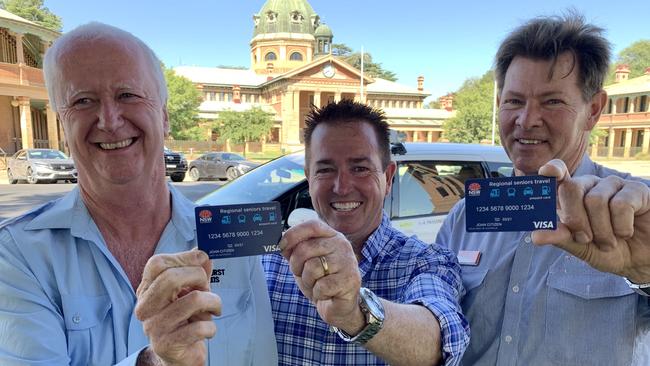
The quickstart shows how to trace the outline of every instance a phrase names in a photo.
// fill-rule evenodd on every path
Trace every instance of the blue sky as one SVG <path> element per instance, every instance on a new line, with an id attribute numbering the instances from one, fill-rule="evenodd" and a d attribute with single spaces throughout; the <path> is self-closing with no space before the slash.
<path id="1" fill-rule="evenodd" d="M 555 14 L 572 6 L 585 15 L 588 20 L 606 29 L 608 38 L 613 44 L 615 53 L 640 39 L 650 39 L 650 29 L 647 25 L 650 5 L 647 1 L 628 1 L 616 7 L 613 1 L 595 0 L 566 1 L 552 0 L 526 2 L 521 0 L 465 1 L 403 0 L 396 1 L 374 0 L 311 0 L 310 4 L 323 21 L 333 29 L 335 43 L 344 43 L 357 50 L 362 47 L 387 69 L 396 73 L 400 83 L 415 87 L 418 74 L 425 77 L 425 89 L 436 97 L 459 88 L 466 78 L 481 75 L 491 67 L 496 48 L 505 35 L 524 20 L 539 15 Z M 167 66 L 187 65 L 206 66 L 229 65 L 250 66 L 249 45 L 253 29 L 252 15 L 260 10 L 265 0 L 112 0 L 108 1 L 88 0 L 45 0 L 45 6 L 63 19 L 65 31 L 90 21 L 100 21 L 128 30 L 148 43 Z"/>

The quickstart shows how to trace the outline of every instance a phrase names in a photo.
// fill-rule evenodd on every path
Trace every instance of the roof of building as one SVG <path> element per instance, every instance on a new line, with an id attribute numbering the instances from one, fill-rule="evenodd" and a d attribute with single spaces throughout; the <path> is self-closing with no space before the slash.
<path id="1" fill-rule="evenodd" d="M 412 87 L 387 80 L 379 78 L 374 78 L 375 82 L 368 85 L 367 88 L 367 92 L 370 94 L 380 94 L 384 93 L 395 94 L 416 94 L 420 95 L 424 94 L 429 95 L 428 91 L 419 91 L 416 87 Z"/>
<path id="2" fill-rule="evenodd" d="M 319 18 L 307 0 L 267 0 L 258 13 L 253 16 L 255 24 L 254 29 L 254 37 L 260 34 L 284 33 L 304 33 L 313 35 L 315 29 L 319 23 Z"/>
<path id="3" fill-rule="evenodd" d="M 35 35 L 47 41 L 52 41 L 60 36 L 60 33 L 47 28 L 0 8 L 0 27 L 6 28 L 12 31 L 27 34 L 27 33 Z"/>
<path id="4" fill-rule="evenodd" d="M 314 33 L 315 38 L 316 37 L 333 37 L 333 33 L 330 27 L 325 24 L 326 23 L 321 23 L 316 29 Z"/>
<path id="5" fill-rule="evenodd" d="M 253 70 L 247 69 L 233 69 L 209 67 L 189 66 L 178 66 L 173 69 L 177 74 L 185 77 L 198 84 L 229 85 L 252 86 L 256 87 L 267 81 L 266 76 L 257 74 Z"/>
<path id="6" fill-rule="evenodd" d="M 650 74 L 646 74 L 641 76 L 633 78 L 623 81 L 606 86 L 604 88 L 609 96 L 623 95 L 636 94 L 648 94 L 650 91 Z"/>

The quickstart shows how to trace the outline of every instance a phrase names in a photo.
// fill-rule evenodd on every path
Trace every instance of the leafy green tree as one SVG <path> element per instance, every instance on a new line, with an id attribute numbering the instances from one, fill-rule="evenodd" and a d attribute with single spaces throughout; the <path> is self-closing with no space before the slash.
<path id="1" fill-rule="evenodd" d="M 426 109 L 441 109 L 441 104 L 438 100 L 435 100 L 431 101 L 427 104 L 425 106 Z"/>
<path id="2" fill-rule="evenodd" d="M 394 72 L 384 69 L 380 63 L 373 61 L 371 54 L 365 51 L 363 56 L 364 66 L 364 74 L 368 74 L 372 77 L 376 77 L 391 81 L 396 81 L 397 77 Z M 352 66 L 359 70 L 361 69 L 361 52 L 354 52 L 351 48 L 344 44 L 332 44 L 332 54 L 338 57 Z"/>
<path id="3" fill-rule="evenodd" d="M 167 104 L 167 108 L 169 119 L 171 136 L 176 139 L 187 140 L 205 140 L 207 137 L 205 131 L 197 127 L 199 106 L 202 100 L 200 92 L 189 79 L 176 74 L 172 69 L 165 68 L 164 73 L 167 85 L 169 95 Z"/>
<path id="4" fill-rule="evenodd" d="M 5 10 L 49 29 L 61 32 L 62 28 L 62 22 L 61 18 L 50 11 L 46 6 L 45 8 L 43 0 L 0 0 L 0 7 Z"/>
<path id="5" fill-rule="evenodd" d="M 494 82 L 494 73 L 491 69 L 481 77 L 467 79 L 455 94 L 454 101 L 454 108 L 456 111 L 456 115 L 446 121 L 443 126 L 443 136 L 451 142 L 468 143 L 479 143 L 483 140 L 491 140 L 492 136 L 492 117 Z M 495 134 L 498 140 L 498 130 Z"/>
<path id="6" fill-rule="evenodd" d="M 238 144 L 258 140 L 267 135 L 272 128 L 273 122 L 271 115 L 257 106 L 249 110 L 240 112 L 236 111 L 228 110 L 220 112 L 214 127 L 218 134 L 221 141 L 229 140 L 234 143 Z"/>
<path id="7" fill-rule="evenodd" d="M 616 60 L 613 64 L 607 79 L 607 85 L 615 81 L 615 70 L 617 65 L 626 64 L 630 67 L 629 79 L 643 75 L 646 68 L 650 66 L 650 39 L 643 39 L 635 42 L 618 53 Z"/>

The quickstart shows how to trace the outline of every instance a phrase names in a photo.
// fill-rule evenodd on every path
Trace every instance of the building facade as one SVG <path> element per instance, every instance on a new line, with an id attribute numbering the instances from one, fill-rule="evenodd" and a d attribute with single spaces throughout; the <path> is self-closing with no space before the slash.
<path id="1" fill-rule="evenodd" d="M 42 69 L 42 62 L 45 51 L 60 34 L 17 16 L 4 10 L 0 9 L 0 153 L 10 155 L 21 148 L 44 147 L 63 149 L 63 134 L 54 112 L 49 105 Z"/>
<path id="2" fill-rule="evenodd" d="M 253 37 L 250 43 L 251 68 L 246 70 L 187 66 L 173 68 L 176 73 L 191 80 L 203 94 L 203 102 L 200 107 L 200 118 L 204 120 L 214 120 L 222 110 L 246 110 L 257 106 L 273 114 L 274 126 L 269 134 L 268 142 L 280 144 L 284 150 L 294 150 L 302 148 L 302 132 L 306 115 L 312 107 L 317 107 L 345 98 L 364 102 L 375 107 L 383 109 L 392 128 L 403 132 L 408 141 L 438 141 L 442 132 L 442 123 L 454 114 L 451 108 L 440 110 L 423 108 L 423 100 L 430 95 L 423 89 L 424 77 L 419 77 L 415 88 L 365 74 L 331 54 L 333 35 L 332 30 L 324 24 L 306 0 L 267 0 L 258 13 L 253 16 Z"/>
<path id="3" fill-rule="evenodd" d="M 633 157 L 639 154 L 650 154 L 650 67 L 646 68 L 644 75 L 633 78 L 628 78 L 630 71 L 626 65 L 619 65 L 616 70 L 614 83 L 604 88 L 608 94 L 608 102 L 596 126 L 597 129 L 606 131 L 606 137 L 597 137 L 591 147 L 591 157 L 620 157 L 624 158 Z"/>

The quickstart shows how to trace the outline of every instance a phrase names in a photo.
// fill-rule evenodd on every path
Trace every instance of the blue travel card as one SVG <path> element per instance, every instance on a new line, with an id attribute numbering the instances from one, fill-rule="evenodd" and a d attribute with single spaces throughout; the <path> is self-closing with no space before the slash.
<path id="1" fill-rule="evenodd" d="M 200 206 L 195 208 L 198 248 L 208 254 L 211 259 L 260 255 L 279 251 L 278 243 L 281 237 L 283 227 L 280 208 L 280 204 L 276 202 L 267 202 L 263 203 L 230 205 L 210 206 Z"/>
<path id="2" fill-rule="evenodd" d="M 552 177 L 538 176 L 524 176 L 520 177 L 495 178 L 487 179 L 470 179 L 465 182 L 466 220 L 466 232 L 495 232 L 518 231 L 530 231 L 542 229 L 557 229 L 556 200 L 556 179 Z"/>

